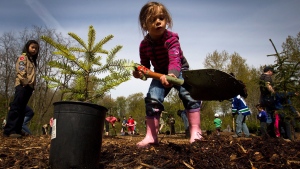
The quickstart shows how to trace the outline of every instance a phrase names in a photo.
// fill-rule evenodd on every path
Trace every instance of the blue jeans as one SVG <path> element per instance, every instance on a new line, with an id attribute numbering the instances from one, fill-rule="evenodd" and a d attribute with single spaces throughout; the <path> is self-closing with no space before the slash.
<path id="1" fill-rule="evenodd" d="M 241 135 L 243 131 L 246 137 L 249 137 L 250 133 L 249 134 L 249 130 L 245 122 L 246 116 L 245 116 L 241 113 L 239 113 L 236 119 L 236 133 L 238 136 L 242 136 Z"/>
<path id="2" fill-rule="evenodd" d="M 189 128 L 189 124 L 188 119 L 186 113 L 186 111 L 182 111 L 181 116 L 182 119 L 184 123 L 185 130 L 187 130 Z"/>
<path id="3" fill-rule="evenodd" d="M 27 126 L 27 125 L 32 118 L 33 118 L 34 114 L 33 110 L 27 105 L 25 109 L 25 113 L 24 113 L 25 115 L 23 123 L 22 128 L 23 131 L 29 134 L 31 134 L 31 133 L 28 127 Z"/>
<path id="4" fill-rule="evenodd" d="M 163 105 L 164 99 L 168 94 L 172 88 L 166 88 L 161 84 L 160 80 L 152 79 L 147 95 L 145 99 L 146 109 L 146 114 L 148 117 L 159 116 L 162 111 L 164 110 L 164 106 Z M 184 87 L 180 86 L 174 86 L 176 85 L 172 86 L 178 91 L 179 95 L 179 97 L 182 101 L 185 109 L 189 112 L 195 112 L 200 110 L 200 105 L 199 101 L 193 99 L 190 95 L 190 94 Z M 179 79 L 183 79 L 182 74 L 181 72 L 179 77 Z"/>
<path id="5" fill-rule="evenodd" d="M 31 134 L 30 130 L 27 125 L 32 118 L 34 116 L 25 116 L 24 121 L 22 126 L 22 130 L 27 133 L 30 134 Z"/>

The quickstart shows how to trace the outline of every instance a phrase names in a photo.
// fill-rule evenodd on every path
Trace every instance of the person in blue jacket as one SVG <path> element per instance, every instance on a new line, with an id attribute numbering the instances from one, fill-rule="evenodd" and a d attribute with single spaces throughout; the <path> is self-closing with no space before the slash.
<path id="1" fill-rule="evenodd" d="M 236 134 L 232 136 L 235 137 L 241 137 L 242 135 L 243 132 L 245 136 L 246 137 L 250 137 L 250 135 L 249 130 L 245 121 L 246 120 L 246 116 L 250 115 L 251 113 L 246 103 L 243 98 L 243 97 L 246 98 L 247 96 L 247 94 L 242 96 L 240 95 L 238 95 L 232 99 L 232 112 L 233 118 L 237 113 L 236 122 Z M 231 76 L 235 77 L 235 75 L 234 73 L 230 73 Z"/>
<path id="2" fill-rule="evenodd" d="M 242 135 L 243 132 L 246 138 L 250 136 L 249 130 L 245 121 L 246 120 L 246 116 L 250 115 L 251 113 L 243 98 L 239 95 L 237 95 L 237 96 L 233 98 L 232 103 L 232 114 L 234 117 L 237 113 L 236 122 L 236 135 L 233 135 L 233 137 L 241 137 Z"/>
<path id="3" fill-rule="evenodd" d="M 299 117 L 299 113 L 292 104 L 291 99 L 291 97 L 294 97 L 299 95 L 299 93 L 297 92 L 276 92 L 275 95 L 275 109 L 276 111 L 279 115 L 279 122 L 277 130 L 280 131 L 283 136 L 283 137 L 288 139 L 293 140 L 292 135 L 292 126 L 294 129 L 295 125 L 295 118 L 298 117 Z"/>
<path id="4" fill-rule="evenodd" d="M 266 112 L 260 104 L 256 105 L 256 107 L 259 113 L 258 112 L 257 119 L 261 120 L 260 121 L 260 129 L 262 138 L 266 139 L 267 138 L 269 137 L 267 130 L 267 125 L 268 127 L 267 122 L 268 116 Z"/>

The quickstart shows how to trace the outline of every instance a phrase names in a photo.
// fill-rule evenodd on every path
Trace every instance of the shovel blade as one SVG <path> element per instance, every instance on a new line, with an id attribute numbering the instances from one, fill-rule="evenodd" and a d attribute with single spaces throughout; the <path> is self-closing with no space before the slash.
<path id="1" fill-rule="evenodd" d="M 193 70 L 183 71 L 183 76 L 185 85 L 183 86 L 189 86 L 185 88 L 190 92 L 192 98 L 196 100 L 208 100 L 206 101 L 216 100 L 221 101 L 230 99 L 238 95 L 243 90 L 245 86 L 240 83 L 240 81 L 239 81 L 232 76 L 222 71 L 214 69 L 200 69 L 198 70 Z"/>

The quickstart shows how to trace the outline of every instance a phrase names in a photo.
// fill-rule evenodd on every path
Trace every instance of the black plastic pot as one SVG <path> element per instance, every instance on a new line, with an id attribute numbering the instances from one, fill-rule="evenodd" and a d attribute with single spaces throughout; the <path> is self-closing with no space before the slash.
<path id="1" fill-rule="evenodd" d="M 102 142 L 102 134 L 104 126 L 104 122 L 107 110 L 105 107 L 94 104 L 82 102 L 63 101 L 59 102 L 54 102 L 54 124 L 52 128 L 51 140 L 50 155 L 49 159 L 50 167 L 55 169 L 78 168 L 87 168 L 89 169 L 98 168 L 99 166 L 100 155 Z"/>

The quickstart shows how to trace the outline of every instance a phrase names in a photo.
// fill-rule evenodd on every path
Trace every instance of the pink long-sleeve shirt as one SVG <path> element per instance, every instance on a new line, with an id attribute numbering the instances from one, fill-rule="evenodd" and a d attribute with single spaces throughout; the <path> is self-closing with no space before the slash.
<path id="1" fill-rule="evenodd" d="M 180 46 L 178 34 L 172 32 L 168 30 L 166 30 L 161 40 L 157 41 L 152 41 L 149 35 L 149 34 L 141 41 L 139 50 L 140 54 L 140 63 L 146 67 L 150 69 L 152 64 L 153 68 L 154 66 L 154 71 L 160 73 L 165 74 L 169 74 L 173 73 L 176 77 L 178 77 L 181 70 L 184 69 L 189 69 L 189 65 L 187 61 L 183 55 L 183 53 Z"/>
<path id="2" fill-rule="evenodd" d="M 112 124 L 114 124 L 117 120 L 117 118 L 113 116 L 111 117 L 106 117 L 106 121 L 107 121 Z"/>

